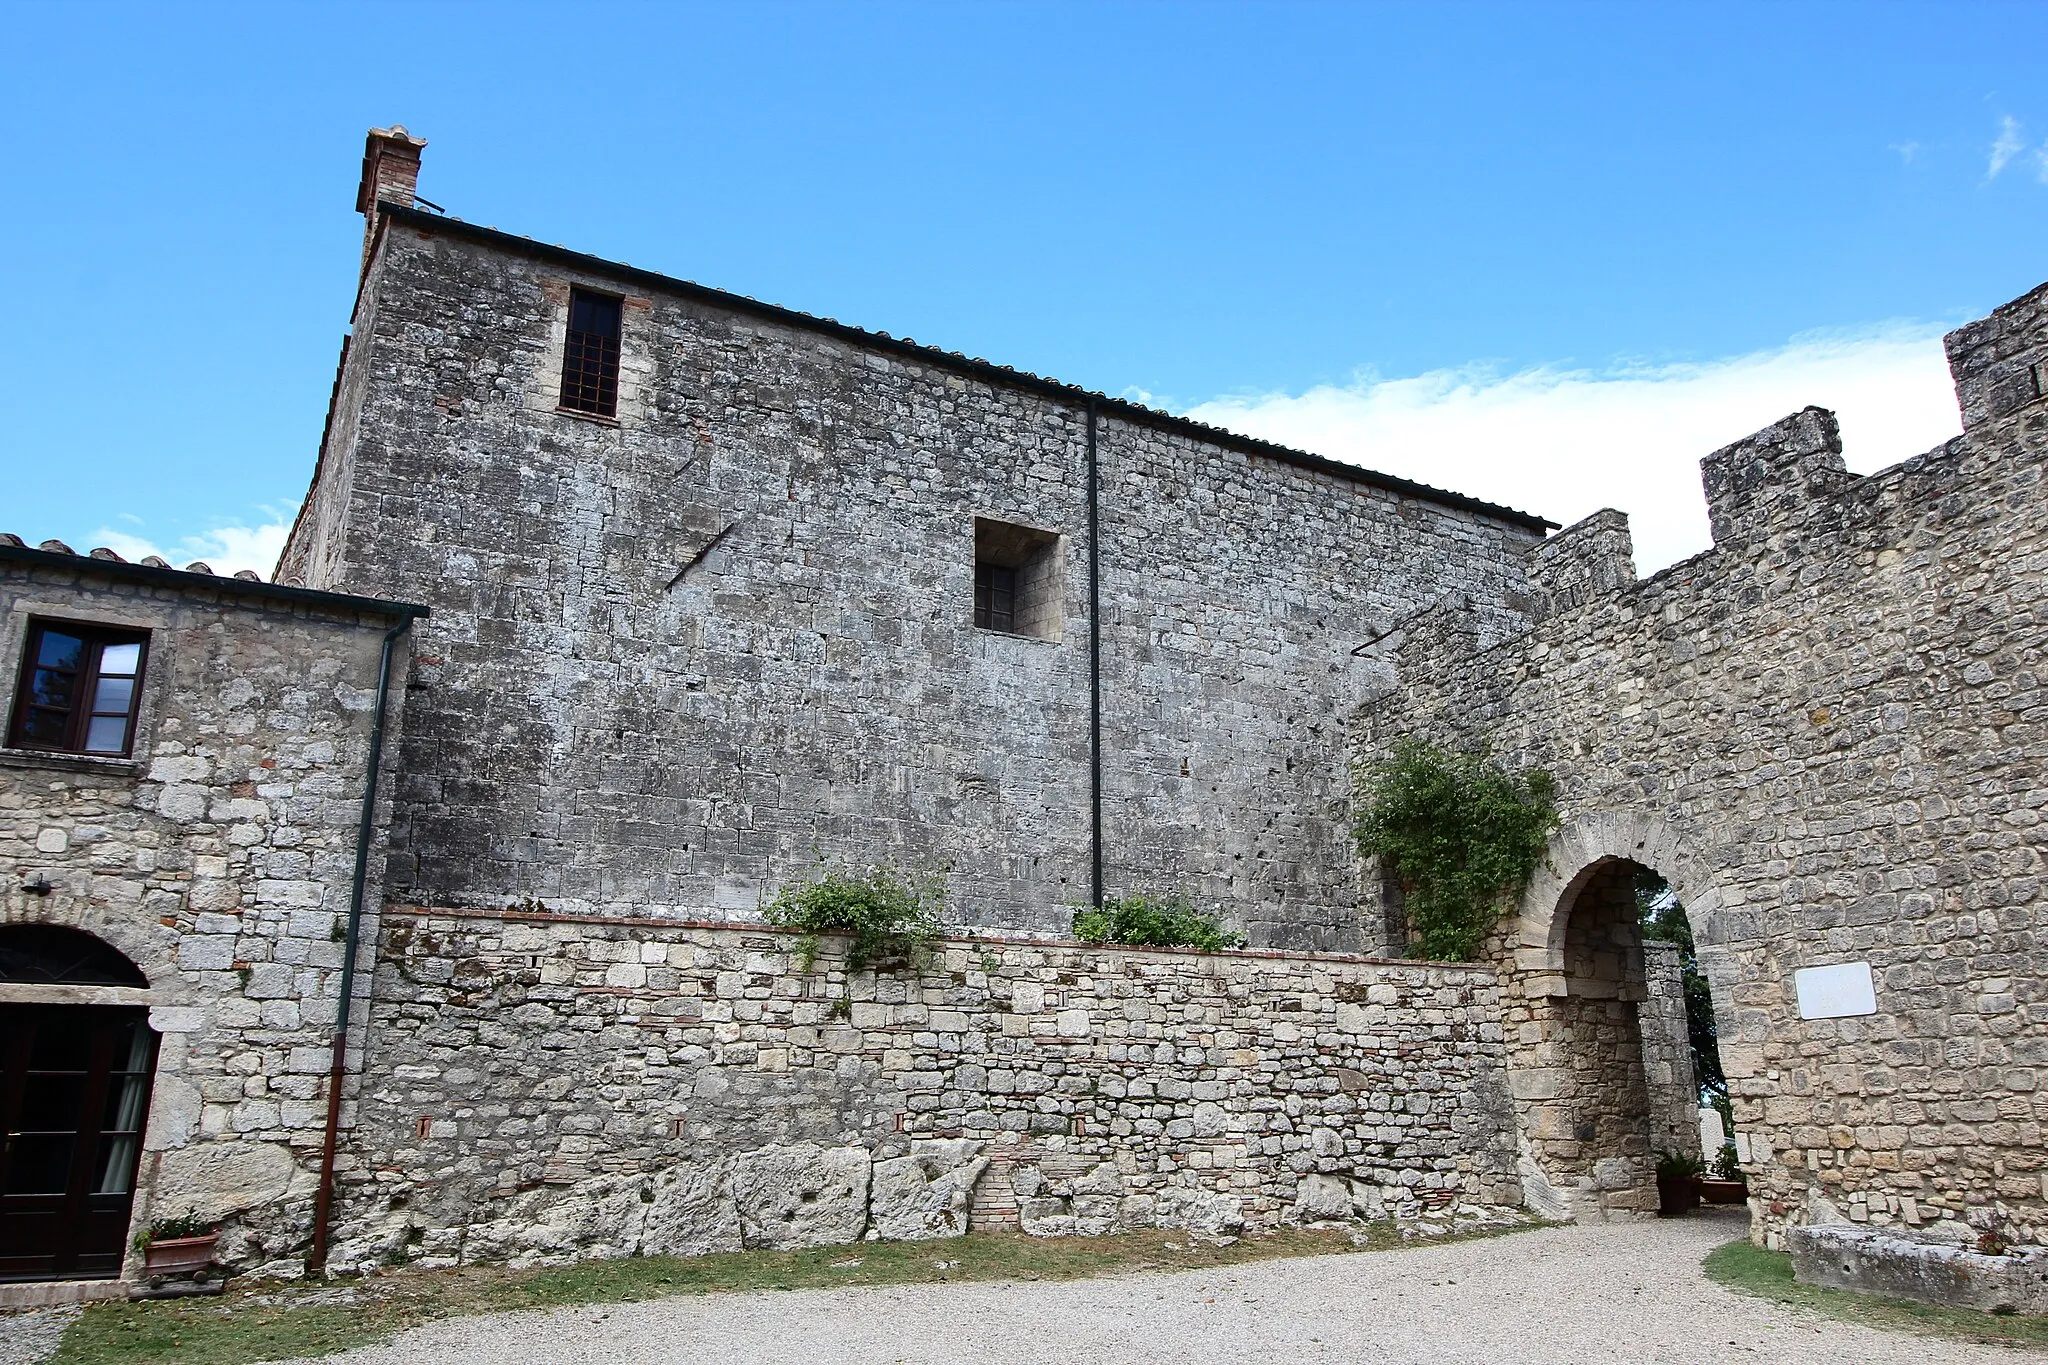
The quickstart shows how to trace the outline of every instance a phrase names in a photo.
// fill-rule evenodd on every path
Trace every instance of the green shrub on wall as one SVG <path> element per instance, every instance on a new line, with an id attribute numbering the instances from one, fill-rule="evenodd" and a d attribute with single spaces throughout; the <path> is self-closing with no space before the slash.
<path id="1" fill-rule="evenodd" d="M 1484 753 L 1459 754 L 1413 737 L 1399 741 L 1390 757 L 1362 774 L 1357 836 L 1363 853 L 1380 858 L 1404 896 L 1412 956 L 1451 961 L 1472 961 L 1507 897 L 1520 895 L 1541 858 L 1548 836 L 1557 825 L 1553 777 L 1542 768 L 1511 775 Z"/>
<path id="2" fill-rule="evenodd" d="M 848 968 L 856 970 L 899 962 L 918 970 L 928 963 L 943 926 L 943 888 L 936 875 L 906 874 L 885 866 L 855 872 L 826 869 L 795 885 L 787 886 L 762 910 L 767 921 L 776 927 L 801 931 L 796 951 L 805 972 L 815 963 L 821 934 L 848 935 Z"/>
<path id="3" fill-rule="evenodd" d="M 1207 953 L 1245 946 L 1243 937 L 1222 927 L 1215 917 L 1200 912 L 1186 896 L 1178 892 L 1152 896 L 1141 894 L 1104 901 L 1100 907 L 1080 909 L 1075 916 L 1074 932 L 1083 942 L 1106 945 L 1167 947 L 1187 946 Z"/>

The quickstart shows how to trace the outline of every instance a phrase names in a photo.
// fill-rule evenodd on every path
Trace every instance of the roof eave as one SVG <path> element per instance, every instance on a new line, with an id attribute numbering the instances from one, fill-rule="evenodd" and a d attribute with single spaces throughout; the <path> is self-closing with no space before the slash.
<path id="1" fill-rule="evenodd" d="M 1478 515 L 1543 535 L 1561 524 L 1526 512 L 1242 434 L 1039 375 L 880 333 L 637 267 L 389 201 L 381 201 L 378 211 L 388 218 L 428 232 L 447 232 L 596 275 L 635 282 L 659 290 L 953 370 L 991 383 L 1021 388 L 1075 404 L 1094 402 L 1100 411 L 1248 454 L 1269 458 L 1338 478 Z"/>

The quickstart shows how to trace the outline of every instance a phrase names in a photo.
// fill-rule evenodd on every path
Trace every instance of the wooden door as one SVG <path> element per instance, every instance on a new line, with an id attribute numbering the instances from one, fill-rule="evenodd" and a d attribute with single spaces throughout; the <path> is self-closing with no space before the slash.
<path id="1" fill-rule="evenodd" d="M 148 1026 L 146 1008 L 52 1005 L 0 1005 L 0 1281 L 117 1277 L 121 1269 L 158 1038 Z"/>

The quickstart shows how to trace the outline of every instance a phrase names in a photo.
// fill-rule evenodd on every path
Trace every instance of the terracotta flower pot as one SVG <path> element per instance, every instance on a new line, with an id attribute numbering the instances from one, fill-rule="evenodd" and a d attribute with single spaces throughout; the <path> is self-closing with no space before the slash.
<path id="1" fill-rule="evenodd" d="M 1699 1203 L 1699 1178 L 1690 1176 L 1660 1176 L 1656 1177 L 1659 1196 L 1659 1215 L 1666 1217 L 1682 1216 Z"/>
<path id="2" fill-rule="evenodd" d="M 1745 1180 L 1724 1180 L 1708 1178 L 1700 1181 L 1700 1191 L 1705 1203 L 1712 1205 L 1734 1205 L 1746 1202 L 1748 1195 L 1748 1188 Z"/>
<path id="3" fill-rule="evenodd" d="M 155 1240 L 143 1248 L 145 1274 L 156 1276 L 197 1272 L 205 1269 L 211 1262 L 219 1234 L 214 1233 L 196 1237 Z"/>

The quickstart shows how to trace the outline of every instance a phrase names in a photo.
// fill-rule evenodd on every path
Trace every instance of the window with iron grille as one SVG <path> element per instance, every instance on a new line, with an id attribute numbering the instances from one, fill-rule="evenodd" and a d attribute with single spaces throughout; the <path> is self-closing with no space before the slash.
<path id="1" fill-rule="evenodd" d="M 578 290 L 572 290 L 563 363 L 560 405 L 564 409 L 607 417 L 616 417 L 620 360 L 622 299 Z"/>
<path id="2" fill-rule="evenodd" d="M 1060 640 L 1063 632 L 1065 609 L 1059 533 L 1023 525 L 977 517 L 974 521 L 974 580 L 973 625 L 982 629 L 1046 640 Z"/>
<path id="3" fill-rule="evenodd" d="M 7 742 L 15 747 L 122 757 L 131 753 L 148 641 L 147 632 L 68 622 L 32 620 L 29 627 Z"/>
<path id="4" fill-rule="evenodd" d="M 982 628 L 1014 633 L 1017 569 L 989 563 L 977 563 L 976 568 L 975 591 L 975 625 Z"/>

